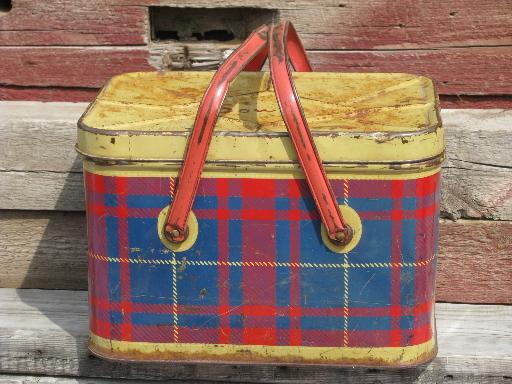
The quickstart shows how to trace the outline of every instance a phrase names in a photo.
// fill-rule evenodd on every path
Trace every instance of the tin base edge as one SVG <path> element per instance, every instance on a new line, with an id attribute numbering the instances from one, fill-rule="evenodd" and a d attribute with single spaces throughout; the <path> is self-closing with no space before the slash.
<path id="1" fill-rule="evenodd" d="M 435 335 L 427 342 L 413 346 L 401 347 L 357 348 L 341 347 L 337 348 L 327 347 L 307 347 L 248 345 L 173 343 L 156 343 L 130 342 L 106 339 L 90 333 L 88 349 L 96 357 L 115 362 L 164 363 L 209 363 L 213 364 L 278 365 L 300 366 L 309 365 L 340 367 L 351 367 L 408 368 L 416 368 L 429 363 L 436 357 L 438 349 Z"/>

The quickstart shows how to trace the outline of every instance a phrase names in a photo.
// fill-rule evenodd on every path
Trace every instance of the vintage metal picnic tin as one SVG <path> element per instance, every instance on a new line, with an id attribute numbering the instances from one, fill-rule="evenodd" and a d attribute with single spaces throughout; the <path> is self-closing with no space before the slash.
<path id="1" fill-rule="evenodd" d="M 434 281 L 438 235 L 439 173 L 444 151 L 443 133 L 434 86 L 428 78 L 407 74 L 294 73 L 293 78 L 320 156 L 341 209 L 356 230 L 351 248 L 338 249 L 327 241 L 280 112 L 268 73 L 252 72 L 242 73 L 231 86 L 218 120 L 192 210 L 191 233 L 185 245 L 170 244 L 161 231 L 176 184 L 189 134 L 202 96 L 213 74 L 198 71 L 163 73 L 129 73 L 112 78 L 79 121 L 77 150 L 84 156 L 89 255 L 90 350 L 98 356 L 118 360 L 235 362 L 242 363 L 408 366 L 430 361 L 436 353 L 434 314 Z"/>

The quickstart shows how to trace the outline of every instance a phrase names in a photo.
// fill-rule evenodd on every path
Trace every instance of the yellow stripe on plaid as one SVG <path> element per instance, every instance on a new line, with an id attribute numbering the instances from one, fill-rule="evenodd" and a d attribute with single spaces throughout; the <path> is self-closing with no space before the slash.
<path id="1" fill-rule="evenodd" d="M 304 262 L 296 263 L 265 261 L 246 261 L 242 262 L 236 261 L 216 261 L 194 260 L 183 259 L 183 261 L 179 261 L 174 259 L 154 259 L 132 258 L 123 258 L 109 257 L 89 252 L 89 256 L 100 261 L 122 263 L 145 264 L 168 265 L 176 265 L 184 263 L 195 266 L 211 266 L 256 267 L 289 267 L 312 268 L 374 268 L 407 267 L 424 267 L 430 264 L 436 255 L 433 255 L 427 260 L 415 262 L 371 263 L 312 263 Z"/>

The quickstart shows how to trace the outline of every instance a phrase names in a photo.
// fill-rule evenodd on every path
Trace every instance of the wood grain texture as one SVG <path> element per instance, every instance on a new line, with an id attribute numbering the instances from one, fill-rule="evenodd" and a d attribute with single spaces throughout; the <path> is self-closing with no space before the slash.
<path id="1" fill-rule="evenodd" d="M 130 45 L 147 43 L 148 29 L 147 6 L 200 7 L 205 8 L 248 7 L 278 10 L 278 18 L 294 21 L 308 49 L 361 49 L 422 48 L 512 45 L 511 31 L 512 22 L 505 11 L 512 9 L 508 0 L 485 0 L 477 3 L 461 0 L 446 2 L 415 1 L 409 0 L 394 4 L 384 0 L 314 1 L 262 1 L 252 0 L 208 1 L 200 0 L 184 1 L 150 0 L 128 1 L 121 0 L 103 1 L 95 0 L 84 2 L 76 0 L 58 0 L 50 2 L 35 2 L 28 0 L 15 0 L 13 9 L 0 19 L 0 45 L 50 45 L 54 46 L 77 45 Z"/>
<path id="2" fill-rule="evenodd" d="M 83 210 L 83 191 L 80 159 L 73 149 L 76 138 L 76 122 L 87 104 L 22 102 L 1 102 L 0 107 L 0 138 L 6 145 L 0 161 L 0 209 L 36 209 Z M 509 136 L 512 122 L 512 110 L 442 110 L 442 118 L 446 127 L 448 156 L 443 175 L 443 196 L 441 209 L 443 216 L 453 219 L 464 218 L 486 218 L 512 221 L 512 168 L 512 142 L 503 138 Z M 27 182 L 35 187 L 26 189 Z"/>
<path id="3" fill-rule="evenodd" d="M 512 94 L 512 67 L 505 64 L 512 61 L 512 45 L 502 47 L 487 47 L 440 49 L 436 50 L 366 51 L 313 51 L 309 56 L 315 69 L 323 71 L 348 72 L 405 72 L 425 75 L 434 79 L 440 94 Z"/>
<path id="4" fill-rule="evenodd" d="M 474 95 L 470 96 L 464 95 L 440 95 L 440 104 L 442 109 L 512 109 L 512 95 Z"/>
<path id="5" fill-rule="evenodd" d="M 512 222 L 474 221 L 460 220 L 456 222 L 443 221 L 440 227 L 439 250 L 439 257 L 437 266 L 436 297 L 438 301 L 473 303 L 501 303 L 512 304 L 512 236 Z"/>
<path id="6" fill-rule="evenodd" d="M 461 112 L 457 110 L 446 110 L 442 112 L 443 123 L 446 128 L 446 144 L 447 160 L 443 167 L 442 210 L 444 216 L 452 219 L 465 218 L 488 218 L 500 220 L 510 220 L 512 216 L 512 140 L 507 140 L 511 133 L 512 111 L 508 110 L 490 110 L 482 111 L 474 110 Z"/>
<path id="7" fill-rule="evenodd" d="M 4 268 L 0 269 L 0 287 L 12 287 L 54 289 L 87 289 L 87 231 L 84 213 L 78 212 L 9 211 L 2 210 L 0 214 L 0 262 L 6 263 Z"/>
<path id="8" fill-rule="evenodd" d="M 151 49 L 122 47 L 86 48 L 62 47 L 0 47 L 3 67 L 0 73 L 0 83 L 10 86 L 35 87 L 74 87 L 99 88 L 112 76 L 124 72 L 187 67 L 202 69 L 210 69 L 217 66 L 226 49 L 224 44 L 219 44 L 218 48 L 214 48 L 211 43 L 199 43 L 192 48 L 188 43 L 185 55 L 168 56 L 159 52 L 175 52 L 183 45 L 167 44 L 167 48 L 155 44 Z M 435 79 L 440 94 L 512 94 L 512 67 L 507 64 L 512 61 L 512 46 L 506 47 L 459 48 L 432 50 L 340 51 L 311 51 L 310 57 L 316 71 L 357 72 L 408 72 L 426 75 Z M 439 63 L 450 63 L 449 67 Z"/>
<path id="9" fill-rule="evenodd" d="M 0 18 L 0 46 L 45 46 L 128 45 L 138 45 L 147 43 L 148 29 L 147 7 L 130 5 L 123 6 L 114 1 L 108 1 L 90 0 L 85 2 L 74 0 L 40 1 L 23 0 L 14 0 L 12 10 Z"/>
<path id="10" fill-rule="evenodd" d="M 63 87 L 73 87 L 100 88 L 110 78 L 120 73 L 134 71 L 155 70 L 147 62 L 148 52 L 145 48 L 115 47 L 106 47 L 102 48 L 96 47 L 85 48 L 67 47 L 0 47 L 0 57 L 2 57 L 2 67 L 0 73 L 0 84 L 12 86 Z"/>
<path id="11" fill-rule="evenodd" d="M 436 305 L 439 346 L 439 355 L 429 366 L 413 369 L 361 369 L 326 367 L 296 367 L 253 365 L 249 366 L 204 364 L 162 364 L 112 363 L 91 357 L 86 350 L 87 332 L 87 304 L 85 292 L 0 289 L 0 344 L 6 347 L 0 349 L 0 371 L 5 374 L 14 373 L 29 375 L 56 375 L 145 379 L 215 380 L 229 382 L 262 383 L 270 382 L 323 383 L 338 383 L 342 380 L 347 383 L 394 383 L 398 382 L 431 383 L 506 382 L 508 376 L 512 375 L 512 354 L 509 347 L 512 342 L 512 306 L 487 306 L 440 304 Z"/>
<path id="12" fill-rule="evenodd" d="M 0 85 L 0 101 L 5 100 L 34 100 L 46 102 L 57 102 L 61 101 L 72 102 L 89 102 L 93 100 L 98 93 L 99 89 L 95 88 L 75 87 L 45 87 L 23 86 L 16 86 Z"/>
<path id="13" fill-rule="evenodd" d="M 80 377 L 72 378 L 68 377 L 36 376 L 14 375 L 4 375 L 0 374 L 0 383 L 5 384 L 129 384 L 133 384 L 133 380 L 127 379 L 108 379 L 92 378 Z M 171 384 L 209 384 L 218 383 L 218 381 L 205 381 L 201 380 L 200 382 L 196 381 L 182 380 L 173 380 Z M 161 381 L 153 380 L 144 380 L 144 383 L 161 383 Z"/>
<path id="14" fill-rule="evenodd" d="M 85 216 L 81 212 L 67 212 L 0 211 L 0 231 L 3 235 L 0 239 L 0 263 L 5 266 L 0 271 L 0 287 L 56 289 L 87 289 L 87 246 Z M 512 304 L 512 268 L 512 222 L 470 221 L 461 220 L 457 222 L 442 221 L 441 226 L 436 296 L 438 301 L 472 303 L 495 303 Z"/>

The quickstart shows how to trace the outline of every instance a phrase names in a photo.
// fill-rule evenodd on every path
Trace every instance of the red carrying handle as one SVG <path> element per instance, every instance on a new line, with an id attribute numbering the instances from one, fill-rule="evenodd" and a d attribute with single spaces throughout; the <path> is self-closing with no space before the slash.
<path id="1" fill-rule="evenodd" d="M 201 102 L 186 150 L 183 166 L 180 173 L 174 199 L 171 205 L 164 229 L 164 234 L 168 240 L 174 243 L 181 243 L 187 238 L 188 230 L 186 225 L 196 192 L 215 124 L 218 118 L 221 107 L 231 82 L 242 70 L 260 70 L 268 53 L 274 90 L 286 125 L 290 133 L 301 164 L 304 169 L 308 184 L 324 224 L 331 240 L 341 244 L 347 244 L 352 237 L 352 230 L 344 222 L 309 131 L 287 64 L 289 60 L 297 71 L 312 71 L 303 47 L 293 26 L 286 21 L 271 28 L 271 36 L 267 26 L 262 26 L 252 33 L 228 58 L 221 66 L 213 78 Z"/>
<path id="2" fill-rule="evenodd" d="M 271 77 L 281 113 L 290 134 L 301 165 L 304 171 L 308 185 L 329 237 L 333 241 L 346 245 L 353 237 L 352 229 L 344 221 L 331 186 L 328 180 L 318 153 L 295 88 L 288 64 L 289 59 L 296 71 L 305 68 L 310 68 L 304 49 L 292 24 L 287 21 L 271 26 L 269 44 L 269 60 Z"/>
<path id="3" fill-rule="evenodd" d="M 188 143 L 182 168 L 179 177 L 175 196 L 167 218 L 164 230 L 165 237 L 170 241 L 176 243 L 183 242 L 187 237 L 187 222 L 196 192 L 212 136 L 213 130 L 218 119 L 221 107 L 231 82 L 242 70 L 260 70 L 265 61 L 268 48 L 267 44 L 268 26 L 264 25 L 254 31 L 227 59 L 219 68 L 213 77 L 207 90 L 202 99 Z"/>

